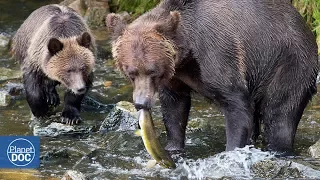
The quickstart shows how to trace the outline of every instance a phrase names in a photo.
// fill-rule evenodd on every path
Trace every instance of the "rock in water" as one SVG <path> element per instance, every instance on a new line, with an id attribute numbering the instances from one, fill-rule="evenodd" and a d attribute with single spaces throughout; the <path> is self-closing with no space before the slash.
<path id="1" fill-rule="evenodd" d="M 0 49 L 8 49 L 9 48 L 10 38 L 4 34 L 2 33 L 0 33 Z"/>
<path id="2" fill-rule="evenodd" d="M 92 131 L 90 127 L 84 127 L 80 125 L 74 126 L 72 126 L 60 123 L 54 122 L 53 122 L 46 126 L 44 126 L 39 123 L 35 123 L 33 127 L 33 132 L 34 136 L 41 136 L 56 137 L 62 135 L 82 135 L 87 134 Z"/>
<path id="3" fill-rule="evenodd" d="M 65 0 L 63 1 L 59 4 L 67 6 L 73 9 L 77 12 L 82 16 L 84 16 L 86 12 L 87 8 L 87 6 L 85 0 Z"/>
<path id="4" fill-rule="evenodd" d="M 6 91 L 1 90 L 0 93 L 0 106 L 8 106 L 10 104 L 11 100 L 11 98 L 8 92 Z"/>
<path id="5" fill-rule="evenodd" d="M 85 15 L 87 22 L 90 28 L 94 29 L 100 27 L 104 27 L 105 25 L 105 18 L 109 12 L 109 7 L 108 0 L 102 0 L 98 1 L 94 0 L 96 1 L 89 1 L 88 4 L 88 9 Z"/>
<path id="6" fill-rule="evenodd" d="M 252 170 L 257 178 L 268 178 L 266 179 L 272 178 L 270 179 L 279 178 L 285 178 L 289 177 L 294 178 L 302 178 L 302 174 L 298 168 L 299 167 L 291 166 L 293 162 L 289 161 L 280 160 L 274 159 L 270 159 L 268 160 L 261 161 L 257 163 L 256 163 L 252 166 Z"/>
<path id="7" fill-rule="evenodd" d="M 62 159 L 66 159 L 70 158 L 71 154 L 70 156 L 70 150 L 66 148 L 60 148 L 56 149 L 53 149 L 44 153 L 44 154 L 40 156 L 40 160 L 43 162 L 50 161 L 56 161 Z"/>
<path id="8" fill-rule="evenodd" d="M 320 158 L 320 140 L 318 140 L 314 145 L 310 146 L 308 150 L 310 154 L 313 158 Z"/>
<path id="9" fill-rule="evenodd" d="M 102 123 L 102 124 L 100 128 L 100 132 L 104 132 L 112 130 L 120 131 L 135 130 L 137 127 L 138 120 L 137 119 L 137 112 L 133 104 L 129 102 L 123 101 L 119 101 L 115 106 L 108 115 Z"/>
<path id="10" fill-rule="evenodd" d="M 0 80 L 6 80 L 17 79 L 22 77 L 21 75 L 21 71 L 19 70 L 13 70 L 8 68 L 2 67 L 0 67 Z"/>
<path id="11" fill-rule="evenodd" d="M 11 100 L 16 98 L 22 95 L 24 90 L 23 85 L 20 83 L 14 83 L 8 82 L 10 83 L 7 83 L 0 88 L 0 106 L 8 106 L 10 104 Z"/>
<path id="12" fill-rule="evenodd" d="M 84 174 L 78 171 L 72 170 L 68 170 L 64 175 L 61 180 L 87 180 L 87 179 Z"/>

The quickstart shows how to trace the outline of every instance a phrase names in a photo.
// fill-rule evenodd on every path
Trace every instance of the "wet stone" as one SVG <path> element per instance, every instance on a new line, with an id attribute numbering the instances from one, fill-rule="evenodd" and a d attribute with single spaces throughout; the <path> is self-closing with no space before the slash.
<path id="1" fill-rule="evenodd" d="M 276 178 L 301 178 L 303 177 L 302 174 L 298 168 L 294 166 L 292 166 L 292 161 L 279 160 L 275 159 L 268 159 L 270 160 L 265 160 L 254 164 L 252 167 L 252 171 L 254 172 L 255 176 L 255 177 L 264 178 L 268 178 L 266 179 L 273 178 L 271 179 Z"/>
<path id="2" fill-rule="evenodd" d="M 5 50 L 9 48 L 10 38 L 9 36 L 3 33 L 0 33 L 0 50 L 3 50 L 1 49 Z"/>
<path id="3" fill-rule="evenodd" d="M 308 150 L 310 154 L 313 158 L 320 158 L 320 140 L 318 140 L 314 145 L 310 146 Z"/>
<path id="4" fill-rule="evenodd" d="M 50 151 L 45 152 L 44 154 L 40 156 L 40 160 L 44 162 L 47 161 L 52 161 L 64 159 L 68 159 L 70 157 L 70 153 L 68 149 L 64 148 L 60 149 L 54 149 Z"/>
<path id="5" fill-rule="evenodd" d="M 62 5 L 67 6 L 71 8 L 81 15 L 81 17 L 82 15 L 83 17 L 86 12 L 87 8 L 86 1 L 84 0 L 65 0 L 60 3 L 60 5 Z"/>
<path id="6" fill-rule="evenodd" d="M 8 106 L 10 104 L 11 100 L 20 97 L 23 93 L 24 89 L 23 84 L 19 83 L 13 83 L 9 82 L 4 85 L 1 85 L 0 92 L 0 106 Z"/>
<path id="7" fill-rule="evenodd" d="M 43 123 L 40 123 L 41 120 L 34 120 L 31 125 L 32 127 L 33 125 L 33 132 L 34 136 L 45 136 L 49 137 L 66 136 L 76 136 L 83 135 L 87 134 L 91 132 L 92 127 L 88 127 L 80 125 L 76 125 L 72 126 L 60 123 L 55 122 L 51 122 L 51 123 L 47 125 L 43 125 Z"/>
<path id="8" fill-rule="evenodd" d="M 11 101 L 11 97 L 7 91 L 1 90 L 0 91 L 0 106 L 7 106 L 9 105 Z"/>
<path id="9" fill-rule="evenodd" d="M 105 18 L 107 15 L 109 11 L 109 7 L 108 0 L 102 0 L 98 1 L 94 0 L 95 1 L 89 1 L 88 4 L 88 9 L 85 15 L 87 22 L 88 26 L 94 29 L 97 28 L 106 26 L 105 25 Z"/>
<path id="10" fill-rule="evenodd" d="M 0 67 L 0 80 L 8 80 L 21 78 L 21 72 L 20 70 L 16 70 L 10 69 L 4 67 Z"/>
<path id="11" fill-rule="evenodd" d="M 137 112 L 133 104 L 129 102 L 123 101 L 119 101 L 115 106 L 108 115 L 102 123 L 101 127 L 100 128 L 100 132 L 114 131 L 121 131 L 134 130 L 138 128 Z"/>
<path id="12" fill-rule="evenodd" d="M 87 179 L 84 174 L 78 171 L 72 170 L 68 170 L 63 176 L 61 180 L 87 180 Z"/>
<path id="13" fill-rule="evenodd" d="M 5 85 L 4 89 L 8 92 L 10 96 L 19 96 L 23 95 L 24 89 L 24 87 L 22 83 L 15 83 L 9 82 Z"/>
<path id="14" fill-rule="evenodd" d="M 198 118 L 194 118 L 196 119 L 192 119 L 188 121 L 187 131 L 189 132 L 202 131 L 202 127 L 203 123 L 202 125 L 202 120 Z"/>

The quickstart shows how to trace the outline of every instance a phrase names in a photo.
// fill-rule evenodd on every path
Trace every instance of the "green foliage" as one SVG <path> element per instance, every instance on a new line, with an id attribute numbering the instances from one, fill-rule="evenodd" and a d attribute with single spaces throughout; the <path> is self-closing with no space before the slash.
<path id="1" fill-rule="evenodd" d="M 128 13 L 132 13 L 133 17 L 136 17 L 140 15 L 149 10 L 155 6 L 161 1 L 159 0 L 111 0 L 110 4 L 110 8 L 112 12 L 116 12 L 127 11 Z"/>
<path id="2" fill-rule="evenodd" d="M 293 0 L 293 5 L 297 8 L 300 13 L 305 19 L 307 23 L 313 31 L 315 34 L 317 38 L 318 50 L 319 55 L 320 53 L 320 0 Z"/>

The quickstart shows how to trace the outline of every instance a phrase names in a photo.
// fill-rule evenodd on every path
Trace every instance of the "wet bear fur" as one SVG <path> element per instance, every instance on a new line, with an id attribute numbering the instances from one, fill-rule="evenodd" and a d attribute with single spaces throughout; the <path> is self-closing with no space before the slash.
<path id="1" fill-rule="evenodd" d="M 226 150 L 232 150 L 237 147 L 243 147 L 254 142 L 260 134 L 260 125 L 263 124 L 264 140 L 266 149 L 284 154 L 293 150 L 294 139 L 299 121 L 307 104 L 316 92 L 316 79 L 318 71 L 317 48 L 314 36 L 302 18 L 289 1 L 277 0 L 268 1 L 234 0 L 164 0 L 155 8 L 141 16 L 129 25 L 119 15 L 113 14 L 108 15 L 106 19 L 107 26 L 112 35 L 113 55 L 116 61 L 117 66 L 133 84 L 133 100 L 137 109 L 145 108 L 149 109 L 154 105 L 155 92 L 159 92 L 159 97 L 164 121 L 167 132 L 168 143 L 166 149 L 170 151 L 183 150 L 185 143 L 185 132 L 191 104 L 191 91 L 199 93 L 216 104 L 224 114 L 227 140 Z"/>
<path id="2" fill-rule="evenodd" d="M 91 86 L 93 78 L 93 69 L 95 62 L 95 42 L 87 26 L 82 18 L 73 9 L 58 5 L 47 5 L 35 10 L 23 23 L 16 33 L 13 39 L 13 50 L 15 58 L 20 61 L 23 75 L 23 82 L 26 92 L 26 98 L 32 112 L 35 117 L 45 117 L 48 111 L 51 106 L 56 107 L 60 102 L 59 97 L 56 90 L 56 86 L 61 84 L 67 88 L 64 98 L 64 107 L 62 113 L 62 122 L 69 124 L 77 124 L 80 119 L 79 115 L 82 99 Z"/>

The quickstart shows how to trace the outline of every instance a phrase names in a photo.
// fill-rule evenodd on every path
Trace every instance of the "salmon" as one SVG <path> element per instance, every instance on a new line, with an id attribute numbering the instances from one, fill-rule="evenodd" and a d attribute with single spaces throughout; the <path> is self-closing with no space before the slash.
<path id="1" fill-rule="evenodd" d="M 161 145 L 159 139 L 157 138 L 157 134 L 154 129 L 154 126 L 150 111 L 143 109 L 139 110 L 139 115 L 138 119 L 139 119 L 140 130 L 136 131 L 136 134 L 141 136 L 145 147 L 147 151 L 157 163 L 163 167 L 168 168 L 172 168 L 170 169 L 176 168 L 176 166 L 174 162 L 167 152 Z"/>

